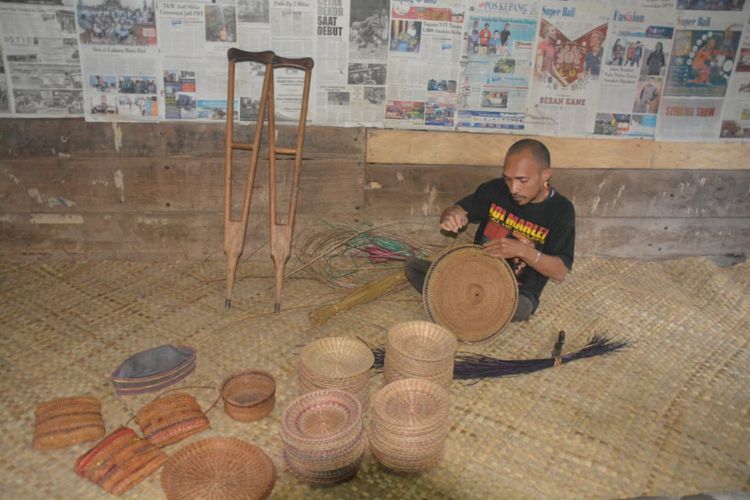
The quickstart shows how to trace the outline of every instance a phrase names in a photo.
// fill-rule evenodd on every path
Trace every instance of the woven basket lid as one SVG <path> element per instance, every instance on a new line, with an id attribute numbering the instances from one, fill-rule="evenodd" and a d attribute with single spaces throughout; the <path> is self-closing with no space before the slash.
<path id="1" fill-rule="evenodd" d="M 224 437 L 212 437 L 191 444 L 181 449 L 167 461 L 162 472 L 161 479 L 162 487 L 168 499 L 262 499 L 269 495 L 276 481 L 276 469 L 271 459 L 258 447 L 240 439 Z"/>
<path id="2" fill-rule="evenodd" d="M 509 265 L 505 260 L 488 256 L 479 245 L 462 245 L 448 250 L 436 258 L 426 274 L 423 291 L 423 299 L 426 315 L 433 321 L 447 328 L 454 333 L 459 340 L 473 342 L 484 340 L 500 332 L 514 315 L 518 300 L 518 289 L 515 277 Z"/>
<path id="3" fill-rule="evenodd" d="M 374 356 L 370 349 L 361 341 L 345 337 L 327 337 L 312 342 L 305 347 L 300 356 L 300 362 L 304 364 L 306 368 L 325 377 L 340 378 L 356 377 L 369 371 L 374 362 Z"/>

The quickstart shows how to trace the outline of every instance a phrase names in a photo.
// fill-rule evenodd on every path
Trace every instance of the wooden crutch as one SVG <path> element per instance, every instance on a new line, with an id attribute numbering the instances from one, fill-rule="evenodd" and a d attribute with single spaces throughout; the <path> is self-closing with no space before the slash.
<path id="1" fill-rule="evenodd" d="M 229 71 L 228 78 L 225 153 L 224 212 L 224 251 L 227 258 L 225 309 L 230 308 L 234 280 L 240 256 L 243 252 L 256 170 L 261 143 L 264 120 L 268 99 L 268 92 L 273 79 L 273 63 L 275 55 L 272 51 L 250 52 L 232 48 L 227 51 Z M 237 62 L 253 62 L 265 65 L 265 72 L 254 136 L 252 143 L 235 142 L 233 134 L 235 67 Z M 233 220 L 231 216 L 232 175 L 233 155 L 235 149 L 251 151 L 251 156 L 247 176 L 240 220 Z"/>
<path id="2" fill-rule="evenodd" d="M 273 60 L 273 68 L 291 68 L 304 71 L 304 80 L 300 113 L 296 133 L 296 143 L 294 148 L 276 146 L 275 129 L 274 83 L 272 78 L 269 84 L 268 95 L 268 114 L 269 132 L 268 136 L 269 158 L 269 176 L 268 181 L 269 191 L 270 251 L 274 263 L 275 277 L 275 298 L 274 311 L 276 315 L 280 312 L 284 270 L 291 253 L 292 239 L 293 235 L 302 159 L 307 112 L 312 71 L 314 64 L 313 58 L 299 58 L 293 59 L 275 56 Z M 286 223 L 278 223 L 276 196 L 276 153 L 289 154 L 294 154 L 294 169 Z"/>

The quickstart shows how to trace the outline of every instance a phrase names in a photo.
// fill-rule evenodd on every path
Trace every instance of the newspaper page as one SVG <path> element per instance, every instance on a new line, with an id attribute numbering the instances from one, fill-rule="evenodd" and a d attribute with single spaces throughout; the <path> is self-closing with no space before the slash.
<path id="1" fill-rule="evenodd" d="M 277 55 L 290 58 L 315 57 L 317 22 L 317 0 L 270 0 L 269 7 L 270 36 L 271 48 Z M 274 72 L 275 116 L 279 122 L 297 122 L 301 108 L 304 79 L 304 72 L 296 69 L 279 69 Z M 315 93 L 311 88 L 308 116 L 309 120 L 314 120 L 315 106 Z M 260 80 L 253 82 L 253 92 L 245 94 L 243 90 L 242 97 L 259 98 L 261 92 L 255 92 Z M 314 75 L 317 70 L 312 70 Z"/>
<path id="2" fill-rule="evenodd" d="M 66 6 L 59 2 L 55 5 L 20 3 L 0 3 L 0 26 L 2 53 L 0 76 L 0 113 L 22 117 L 71 117 L 83 115 L 83 83 L 76 32 L 74 11 L 72 5 Z"/>
<path id="3" fill-rule="evenodd" d="M 539 18 L 538 2 L 534 0 L 490 1 L 471 1 L 466 16 L 462 61 L 463 70 L 459 86 L 457 128 L 487 130 L 524 131 L 530 77 L 533 61 L 533 46 Z"/>
<path id="4" fill-rule="evenodd" d="M 389 19 L 389 0 L 345 0 L 340 7 L 337 0 L 319 0 L 319 13 L 328 14 L 318 18 L 318 47 L 315 73 L 319 78 L 316 120 L 321 123 L 369 126 L 381 126 L 384 120 L 385 104 L 385 90 L 387 66 Z M 338 14 L 343 11 L 343 17 L 349 21 L 342 26 L 343 46 L 337 31 L 340 18 L 330 20 L 330 14 Z M 322 60 L 326 67 L 319 69 L 317 60 Z M 340 59 L 332 60 L 326 58 L 337 54 Z"/>
<path id="5" fill-rule="evenodd" d="M 154 0 L 76 0 L 76 20 L 79 38 L 84 86 L 84 111 L 87 121 L 155 121 L 159 119 L 162 84 L 160 75 Z"/>
<path id="6" fill-rule="evenodd" d="M 465 8 L 463 2 L 416 0 L 392 0 L 386 97 L 385 126 L 419 128 L 454 128 L 455 120 L 460 63 L 461 46 Z"/>
<path id="7" fill-rule="evenodd" d="M 608 21 L 612 6 L 604 2 L 568 1 L 547 1 L 540 4 L 541 18 L 538 31 L 532 82 L 526 120 L 527 130 L 535 134 L 574 135 L 589 134 L 593 132 L 599 94 L 604 47 L 607 41 Z"/>
<path id="8" fill-rule="evenodd" d="M 600 135 L 634 137 L 655 137 L 657 113 L 661 99 L 666 68 L 672 46 L 674 11 L 674 2 L 669 0 L 630 0 L 616 3 L 610 18 L 609 34 L 601 78 L 601 95 L 593 134 Z"/>
<path id="9" fill-rule="evenodd" d="M 237 45 L 238 36 L 236 7 L 232 0 L 211 1 L 207 0 L 175 1 L 163 0 L 158 3 L 158 31 L 160 35 L 159 45 L 162 57 L 162 82 L 164 90 L 164 118 L 178 120 L 225 121 L 227 110 L 227 50 Z"/>
<path id="10" fill-rule="evenodd" d="M 723 108 L 720 135 L 721 139 L 750 139 L 750 19 L 750 15 L 745 14 L 746 21 L 743 32 L 744 34 L 736 60 L 736 65 L 728 86 L 727 92 L 723 101 Z"/>
<path id="11" fill-rule="evenodd" d="M 270 0 L 236 0 L 237 25 L 239 48 L 254 52 L 259 52 L 272 49 L 271 38 L 271 13 Z M 242 122 L 253 122 L 257 121 L 265 71 L 264 65 L 256 63 L 242 63 L 236 67 L 235 82 L 235 95 L 237 96 L 235 106 L 239 106 L 239 115 L 235 118 Z M 226 55 L 222 59 L 226 70 L 227 64 Z M 227 77 L 223 77 L 224 85 Z"/>
<path id="12" fill-rule="evenodd" d="M 744 21 L 735 14 L 728 12 L 681 9 L 679 2 L 676 14 L 674 42 L 665 80 L 664 95 L 659 109 L 656 138 L 664 140 L 717 140 L 720 134 L 722 101 L 727 92 L 728 84 L 733 73 Z"/>

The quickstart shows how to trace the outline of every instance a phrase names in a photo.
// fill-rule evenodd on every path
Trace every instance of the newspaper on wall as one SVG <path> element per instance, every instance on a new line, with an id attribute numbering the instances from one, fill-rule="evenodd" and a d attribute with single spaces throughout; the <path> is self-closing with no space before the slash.
<path id="1" fill-rule="evenodd" d="M 466 16 L 462 57 L 463 72 L 459 84 L 457 128 L 493 131 L 524 131 L 527 100 L 533 62 L 533 47 L 539 17 L 538 2 L 534 0 L 511 0 L 497 2 L 471 1 Z"/>
<path id="2" fill-rule="evenodd" d="M 720 135 L 721 139 L 750 139 L 750 19 L 745 23 L 744 34 L 736 59 L 734 71 L 729 83 L 723 103 L 723 108 Z"/>
<path id="3" fill-rule="evenodd" d="M 385 126 L 417 128 L 453 128 L 455 121 L 463 28 L 465 9 L 464 2 L 408 0 L 392 0 L 388 58 L 385 121 Z"/>
<path id="4" fill-rule="evenodd" d="M 318 41 L 315 76 L 320 83 L 318 87 L 316 120 L 321 123 L 375 126 L 382 125 L 384 118 L 386 73 L 387 69 L 389 18 L 389 0 L 343 0 L 319 0 L 319 12 L 318 23 Z M 339 27 L 341 16 L 349 21 Z M 340 14 L 337 18 L 331 20 L 331 14 Z M 318 68 L 318 61 L 322 61 L 324 68 Z M 342 28 L 339 36 L 338 27 Z"/>
<path id="5" fill-rule="evenodd" d="M 545 1 L 540 5 L 540 22 L 537 34 L 532 84 L 526 118 L 526 129 L 530 132 L 540 134 L 567 135 L 589 134 L 593 132 L 598 101 L 604 49 L 607 39 L 608 22 L 611 9 L 606 2 Z"/>
<path id="6" fill-rule="evenodd" d="M 13 115 L 21 117 L 42 117 L 81 116 L 83 112 L 82 78 L 73 7 L 63 5 L 61 1 L 58 5 L 35 5 L 24 3 L 0 3 L 0 46 L 0 115 Z"/>
<path id="7" fill-rule="evenodd" d="M 656 130 L 657 114 L 663 91 L 667 64 L 672 47 L 674 2 L 659 0 L 631 0 L 617 3 L 611 14 L 608 39 L 601 78 L 601 95 L 597 112 L 594 133 L 598 135 L 640 137 L 653 137 Z"/>
<path id="8" fill-rule="evenodd" d="M 237 46 L 238 30 L 236 8 L 233 0 L 220 0 L 215 2 L 207 0 L 175 1 L 163 0 L 158 2 L 158 31 L 160 35 L 159 45 L 161 49 L 162 81 L 164 92 L 164 115 L 165 119 L 209 121 L 225 121 L 227 110 L 227 49 Z M 239 115 L 237 106 L 235 106 L 235 116 Z"/>
<path id="9" fill-rule="evenodd" d="M 718 139 L 720 134 L 722 103 L 734 71 L 743 25 L 738 23 L 737 15 L 727 12 L 677 10 L 673 46 L 664 86 L 664 95 L 659 109 L 656 138 L 670 140 L 705 140 Z"/>
<path id="10" fill-rule="evenodd" d="M 76 19 L 81 55 L 84 97 L 84 111 L 87 121 L 157 121 L 160 117 L 160 106 L 162 87 L 157 40 L 155 0 L 76 0 Z"/>

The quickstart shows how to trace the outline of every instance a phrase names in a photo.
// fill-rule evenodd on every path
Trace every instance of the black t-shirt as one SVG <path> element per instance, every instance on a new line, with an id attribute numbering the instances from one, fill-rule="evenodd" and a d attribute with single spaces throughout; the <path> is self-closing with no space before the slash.
<path id="1" fill-rule="evenodd" d="M 542 202 L 519 205 L 515 204 L 503 179 L 494 179 L 479 186 L 475 192 L 457 203 L 468 212 L 469 222 L 480 222 L 475 237 L 475 243 L 482 244 L 490 240 L 519 235 L 533 242 L 535 248 L 545 254 L 560 257 L 568 269 L 572 269 L 574 257 L 575 225 L 575 214 L 573 204 L 563 196 L 551 188 L 549 196 Z M 535 310 L 538 306 L 540 294 L 549 279 L 536 271 L 519 258 L 507 259 L 516 276 L 519 286 L 519 292 L 531 299 Z"/>

